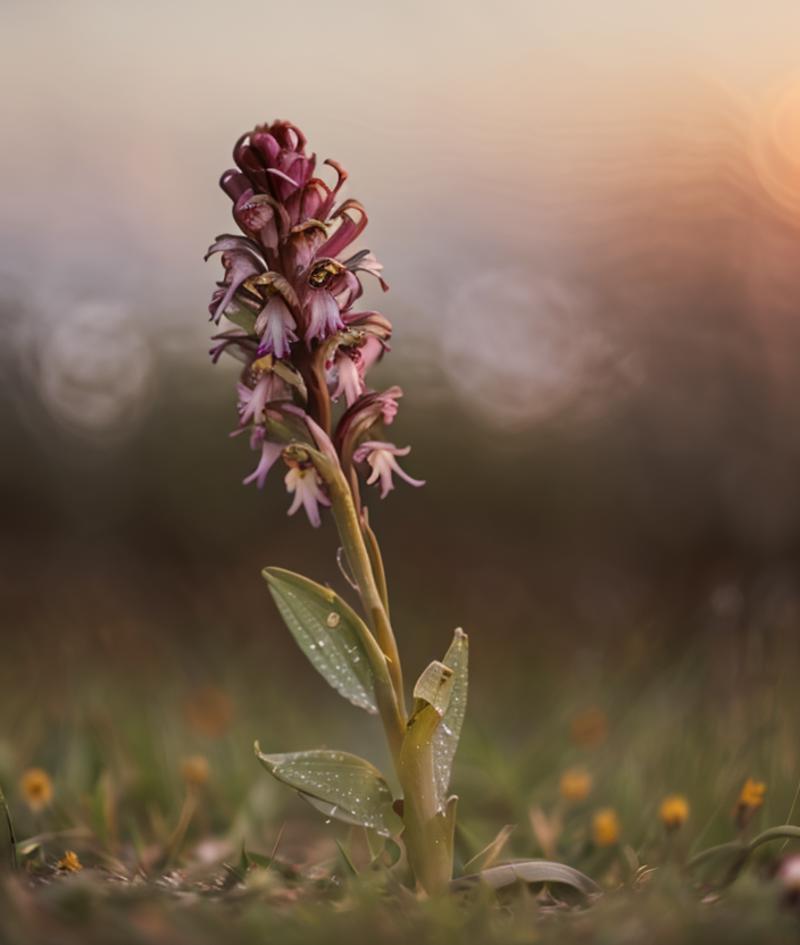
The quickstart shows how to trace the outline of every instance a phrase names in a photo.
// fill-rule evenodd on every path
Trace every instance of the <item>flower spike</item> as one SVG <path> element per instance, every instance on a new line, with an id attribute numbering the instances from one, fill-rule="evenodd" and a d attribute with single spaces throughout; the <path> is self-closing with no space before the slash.
<path id="1" fill-rule="evenodd" d="M 219 185 L 231 201 L 233 218 L 240 232 L 218 235 L 205 257 L 220 256 L 224 275 L 212 293 L 209 311 L 216 324 L 225 318 L 232 324 L 214 336 L 213 361 L 228 353 L 244 364 L 236 389 L 237 433 L 248 431 L 251 448 L 259 455 L 256 467 L 244 480 L 262 487 L 281 451 L 288 449 L 286 485 L 293 496 L 290 512 L 304 507 L 312 524 L 319 524 L 321 509 L 330 504 L 324 476 L 343 473 L 353 489 L 357 508 L 361 506 L 352 455 L 365 441 L 375 448 L 357 454 L 372 468 L 367 482 L 379 484 L 382 496 L 392 488 L 394 475 L 416 485 L 396 461 L 407 452 L 384 442 L 383 428 L 392 422 L 397 411 L 398 387 L 379 394 L 370 390 L 368 376 L 372 367 L 389 349 L 392 326 L 381 313 L 356 306 L 363 293 L 362 278 L 373 276 L 386 291 L 381 264 L 370 249 L 354 246 L 368 225 L 368 216 L 361 202 L 341 195 L 349 174 L 336 160 L 325 159 L 322 174 L 301 130 L 283 119 L 260 125 L 240 137 L 233 148 L 234 165 L 222 174 Z M 306 444 L 307 459 L 292 458 L 292 450 Z M 335 411 L 342 413 L 337 425 Z"/>

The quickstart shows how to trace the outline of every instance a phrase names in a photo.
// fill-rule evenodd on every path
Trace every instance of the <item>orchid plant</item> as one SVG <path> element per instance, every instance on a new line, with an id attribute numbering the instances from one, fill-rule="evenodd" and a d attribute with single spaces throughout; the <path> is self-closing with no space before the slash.
<path id="1" fill-rule="evenodd" d="M 443 659 L 431 662 L 413 686 L 413 701 L 407 709 L 402 665 L 392 623 L 386 576 L 378 541 L 371 527 L 362 491 L 373 484 L 385 499 L 399 478 L 415 488 L 424 484 L 400 467 L 411 447 L 397 447 L 387 431 L 395 421 L 402 390 L 395 386 L 379 392 L 368 387 L 367 372 L 389 349 L 392 325 L 380 312 L 359 308 L 363 277 L 375 278 L 385 292 L 382 266 L 368 249 L 352 250 L 368 224 L 362 204 L 339 196 L 348 174 L 335 160 L 324 161 L 335 179 L 330 185 L 316 175 L 316 160 L 299 128 L 283 120 L 247 132 L 234 145 L 235 168 L 224 173 L 219 184 L 233 202 L 233 217 L 241 232 L 218 236 L 205 258 L 219 253 L 225 273 L 209 304 L 213 321 L 231 324 L 214 336 L 213 361 L 228 353 L 241 361 L 236 432 L 247 434 L 258 463 L 244 481 L 262 488 L 273 465 L 283 462 L 285 487 L 291 495 L 290 516 L 302 507 L 313 527 L 330 511 L 341 539 L 339 564 L 360 601 L 360 614 L 331 588 L 286 570 L 270 566 L 262 572 L 287 627 L 316 670 L 348 701 L 380 718 L 403 797 L 396 800 L 385 777 L 370 762 L 346 752 L 321 750 L 277 754 L 255 751 L 270 775 L 293 788 L 324 814 L 390 839 L 402 836 L 409 865 L 420 887 L 431 895 L 445 890 L 451 882 L 457 797 L 449 794 L 451 771 L 466 709 L 468 681 L 468 637 L 458 628 Z M 590 880 L 561 874 L 557 878 L 586 888 Z"/>

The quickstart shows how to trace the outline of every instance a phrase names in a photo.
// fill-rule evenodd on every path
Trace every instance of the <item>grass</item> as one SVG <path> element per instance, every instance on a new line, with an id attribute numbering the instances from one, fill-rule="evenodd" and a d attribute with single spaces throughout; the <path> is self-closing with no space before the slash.
<path id="1" fill-rule="evenodd" d="M 288 686 L 280 666 L 264 667 L 240 655 L 212 680 L 181 679 L 178 673 L 100 683 L 98 672 L 52 677 L 50 686 L 26 690 L 17 676 L 3 676 L 0 778 L 19 838 L 19 870 L 0 867 L 0 941 L 12 943 L 97 942 L 406 942 L 784 942 L 800 933 L 800 914 L 775 872 L 800 843 L 781 838 L 758 848 L 733 883 L 727 884 L 729 861 L 713 859 L 695 873 L 687 873 L 686 862 L 704 848 L 753 836 L 772 825 L 798 821 L 797 697 L 789 670 L 741 686 L 702 639 L 669 660 L 634 643 L 579 669 L 544 654 L 538 666 L 518 667 L 501 688 L 477 675 L 454 779 L 461 801 L 456 867 L 467 872 L 507 859 L 548 856 L 580 869 L 600 883 L 604 893 L 588 902 L 565 887 L 470 888 L 440 902 L 419 901 L 406 886 L 403 860 L 391 867 L 397 851 L 370 849 L 363 831 L 326 821 L 261 771 L 251 752 L 254 737 L 278 751 L 325 744 L 359 752 L 383 765 L 379 740 L 367 717 L 341 703 L 306 669 Z M 734 821 L 737 796 L 747 776 L 767 782 L 766 800 L 743 828 Z M 34 765 L 52 776 L 53 799 L 39 811 L 20 787 L 20 777 Z M 662 799 L 675 792 L 689 799 L 689 821 L 670 834 L 658 818 Z M 613 809 L 619 825 L 619 841 L 599 847 L 591 825 L 598 809 Z M 569 768 L 589 775 L 589 796 L 568 800 L 560 795 L 559 780 Z M 76 853 L 82 869 L 68 870 L 67 850 Z"/>

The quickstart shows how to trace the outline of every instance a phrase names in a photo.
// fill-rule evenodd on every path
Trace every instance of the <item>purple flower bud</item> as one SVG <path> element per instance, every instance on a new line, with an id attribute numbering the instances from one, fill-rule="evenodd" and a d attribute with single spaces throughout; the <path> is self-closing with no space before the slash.
<path id="1" fill-rule="evenodd" d="M 315 160 L 314 156 L 305 154 L 306 137 L 295 126 L 283 121 L 277 121 L 268 126 L 261 126 L 241 137 L 234 148 L 234 160 L 257 192 L 269 194 L 282 201 L 307 183 L 313 175 Z"/>

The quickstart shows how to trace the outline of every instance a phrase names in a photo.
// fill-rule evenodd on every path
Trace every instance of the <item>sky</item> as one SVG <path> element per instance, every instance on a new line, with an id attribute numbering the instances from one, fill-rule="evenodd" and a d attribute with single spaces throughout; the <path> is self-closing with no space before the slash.
<path id="1" fill-rule="evenodd" d="M 683 271 L 720 241 L 719 224 L 747 213 L 748 238 L 718 252 L 724 264 L 745 266 L 756 294 L 780 281 L 790 252 L 754 222 L 731 188 L 795 230 L 800 212 L 800 5 L 794 3 L 514 2 L 298 3 L 250 2 L 21 2 L 5 0 L 0 62 L 4 147 L 0 155 L 0 271 L 3 308 L 29 311 L 12 342 L 35 363 L 62 366 L 36 380 L 42 396 L 77 421 L 109 426 L 114 404 L 88 406 L 82 388 L 107 385 L 107 359 L 130 364 L 119 385 L 119 403 L 132 404 L 148 390 L 148 354 L 196 353 L 209 329 L 203 317 L 215 271 L 201 256 L 215 235 L 231 227 L 228 202 L 215 185 L 237 137 L 256 123 L 282 116 L 302 126 L 320 157 L 333 156 L 350 170 L 349 194 L 363 200 L 370 214 L 369 245 L 384 262 L 392 293 L 378 302 L 397 323 L 396 349 L 436 385 L 470 396 L 478 384 L 486 410 L 513 422 L 534 422 L 588 393 L 610 400 L 644 370 L 630 341 L 629 297 L 618 292 L 622 279 L 635 300 L 658 291 L 661 257 Z M 102 350 L 77 380 L 68 376 L 78 338 Z M 73 408 L 65 407 L 64 385 L 80 388 Z M 516 403 L 509 406 L 505 381 L 516 380 Z M 767 327 L 783 346 L 781 319 Z M 658 219 L 662 242 L 653 241 L 653 220 Z"/>

